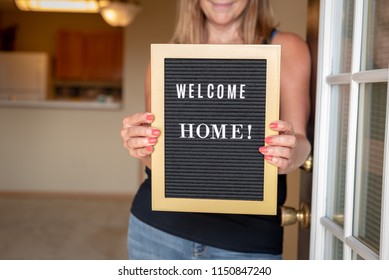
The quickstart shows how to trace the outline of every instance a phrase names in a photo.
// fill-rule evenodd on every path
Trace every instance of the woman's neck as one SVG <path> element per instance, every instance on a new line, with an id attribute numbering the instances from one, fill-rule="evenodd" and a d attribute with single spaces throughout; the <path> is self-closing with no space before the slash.
<path id="1" fill-rule="evenodd" d="M 242 44 L 243 42 L 243 38 L 240 26 L 240 23 L 231 23 L 231 24 L 227 26 L 226 25 L 220 26 L 222 25 L 212 24 L 211 22 L 207 22 L 206 25 L 206 37 L 205 42 L 209 44 Z"/>

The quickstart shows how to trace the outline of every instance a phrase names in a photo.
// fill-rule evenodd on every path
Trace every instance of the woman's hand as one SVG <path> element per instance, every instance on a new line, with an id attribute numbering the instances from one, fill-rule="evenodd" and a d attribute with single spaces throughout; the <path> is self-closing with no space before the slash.
<path id="1" fill-rule="evenodd" d="M 159 130 L 150 126 L 154 119 L 154 115 L 145 111 L 144 113 L 138 113 L 128 116 L 123 119 L 123 126 L 121 130 L 121 136 L 123 140 L 123 145 L 125 149 L 127 149 L 130 155 L 135 158 L 143 160 L 150 169 L 150 156 L 154 149 L 154 145 L 156 144 L 161 133 Z"/>
<path id="2" fill-rule="evenodd" d="M 265 159 L 271 164 L 279 168 L 279 173 L 287 173 L 287 170 L 295 168 L 293 162 L 293 157 L 295 153 L 295 148 L 297 144 L 297 138 L 294 132 L 292 124 L 288 122 L 279 120 L 278 121 L 274 121 L 268 126 L 274 131 L 280 132 L 278 135 L 272 135 L 265 138 L 265 142 L 267 145 L 259 148 L 259 152 L 263 154 Z"/>

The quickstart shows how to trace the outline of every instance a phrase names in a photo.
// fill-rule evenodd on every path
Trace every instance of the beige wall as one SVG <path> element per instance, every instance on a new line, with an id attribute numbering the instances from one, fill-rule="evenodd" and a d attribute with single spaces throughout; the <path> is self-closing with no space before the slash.
<path id="1" fill-rule="evenodd" d="M 133 24 L 126 29 L 125 56 L 124 102 L 122 110 L 110 111 L 51 109 L 0 108 L 0 191 L 83 192 L 93 192 L 124 193 L 135 192 L 138 186 L 139 167 L 137 161 L 129 157 L 123 148 L 120 136 L 121 120 L 127 114 L 141 110 L 143 106 L 143 84 L 144 74 L 149 55 L 149 44 L 155 42 L 160 43 L 168 41 L 171 35 L 175 17 L 175 0 L 164 1 L 142 0 L 143 10 Z M 40 42 L 50 54 L 53 47 L 53 30 L 58 20 L 51 14 L 37 14 L 33 20 L 29 14 L 30 19 L 25 23 L 38 32 L 27 39 L 19 39 L 17 47 L 27 49 L 26 44 L 31 44 L 34 51 L 43 47 L 35 46 Z M 73 15 L 71 21 L 74 26 L 92 28 L 90 23 L 83 22 L 78 15 Z M 107 26 L 98 18 L 92 21 L 92 26 Z M 21 23 L 20 30 L 30 30 Z M 46 15 L 51 19 L 43 21 Z M 7 16 L 3 15 L 3 22 Z"/>
<path id="2" fill-rule="evenodd" d="M 307 12 L 308 0 L 270 0 L 275 14 L 276 18 L 280 24 L 279 26 L 280 30 L 293 32 L 297 34 L 304 39 L 306 38 L 306 32 Z"/>

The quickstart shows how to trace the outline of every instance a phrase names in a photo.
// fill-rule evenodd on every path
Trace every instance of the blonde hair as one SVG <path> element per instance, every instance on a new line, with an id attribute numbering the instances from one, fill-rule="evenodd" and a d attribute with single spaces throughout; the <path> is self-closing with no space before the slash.
<path id="1" fill-rule="evenodd" d="M 176 27 L 173 36 L 172 43 L 193 44 L 205 43 L 205 16 L 200 7 L 200 0 L 178 0 Z M 254 44 L 259 43 L 263 40 L 270 41 L 270 37 L 273 29 L 277 26 L 274 22 L 274 15 L 269 0 L 248 0 L 248 4 L 243 14 L 243 18 L 242 31 L 244 44 Z"/>

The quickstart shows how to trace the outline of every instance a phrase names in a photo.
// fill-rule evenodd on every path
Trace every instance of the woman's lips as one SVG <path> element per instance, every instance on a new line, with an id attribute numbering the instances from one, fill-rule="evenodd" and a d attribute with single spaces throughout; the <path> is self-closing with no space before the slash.
<path id="1" fill-rule="evenodd" d="M 233 2 L 220 2 L 210 1 L 210 2 L 215 9 L 226 10 L 231 8 L 233 4 Z"/>

